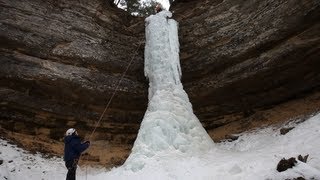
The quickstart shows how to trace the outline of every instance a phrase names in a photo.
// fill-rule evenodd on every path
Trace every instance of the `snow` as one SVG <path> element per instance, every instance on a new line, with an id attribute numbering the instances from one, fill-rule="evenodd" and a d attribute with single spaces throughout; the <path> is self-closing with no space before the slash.
<path id="1" fill-rule="evenodd" d="M 301 176 L 307 179 L 320 179 L 320 145 L 319 141 L 320 137 L 320 113 L 299 124 L 291 124 L 296 127 L 284 135 L 280 135 L 280 129 L 283 127 L 271 127 L 241 134 L 238 140 L 231 142 L 216 143 L 213 149 L 201 156 L 195 157 L 194 156 L 186 157 L 180 152 L 172 152 L 169 154 L 162 154 L 162 159 L 154 158 L 149 158 L 147 164 L 143 169 L 136 171 L 129 170 L 124 167 L 120 167 L 107 170 L 105 169 L 89 169 L 87 176 L 85 167 L 78 169 L 77 174 L 78 180 L 141 180 L 196 180 L 210 180 L 215 179 L 238 180 L 254 180 L 259 179 L 280 180 L 296 178 Z M 8 180 L 39 180 L 43 179 L 48 180 L 60 180 L 65 178 L 66 171 L 62 158 L 45 159 L 38 154 L 34 155 L 20 149 L 4 140 L 0 140 L 0 159 L 4 160 L 0 167 L 0 180 L 5 180 L 5 176 Z M 280 173 L 276 171 L 277 163 L 283 158 L 297 157 L 299 154 L 304 155 L 310 154 L 306 164 L 298 161 L 297 165 L 292 168 Z"/>
<path id="2" fill-rule="evenodd" d="M 146 20 L 145 75 L 149 80 L 149 104 L 142 122 L 138 135 L 131 153 L 124 165 L 118 168 L 106 169 L 91 169 L 79 168 L 77 172 L 78 180 L 115 180 L 158 180 L 206 180 L 219 179 L 234 180 L 279 179 L 290 179 L 302 176 L 308 179 L 320 179 L 320 113 L 313 116 L 303 122 L 288 124 L 296 127 L 284 135 L 280 135 L 280 127 L 270 127 L 240 134 L 238 140 L 231 142 L 213 143 L 197 118 L 193 113 L 192 106 L 180 81 L 181 73 L 179 58 L 179 48 L 177 24 L 174 20 L 166 19 L 172 15 L 169 11 L 163 11 L 155 15 L 150 16 Z M 62 158 L 57 157 L 49 159 L 43 157 L 39 154 L 31 154 L 0 138 L 0 162 L 0 180 L 43 180 L 65 179 L 66 171 Z M 276 171 L 277 163 L 283 158 L 296 157 L 300 154 L 309 156 L 307 163 L 299 162 L 292 168 L 280 173 Z"/>
<path id="3" fill-rule="evenodd" d="M 0 180 L 19 180 L 23 179 L 30 180 L 38 180 L 45 179 L 45 180 L 49 179 L 53 180 L 57 179 L 62 179 L 61 177 L 65 176 L 66 171 L 64 167 L 64 161 L 60 158 L 45 159 L 39 154 L 31 154 L 19 148 L 15 145 L 11 144 L 4 140 L 0 139 L 0 161 L 3 160 L 3 164 L 0 165 Z"/>

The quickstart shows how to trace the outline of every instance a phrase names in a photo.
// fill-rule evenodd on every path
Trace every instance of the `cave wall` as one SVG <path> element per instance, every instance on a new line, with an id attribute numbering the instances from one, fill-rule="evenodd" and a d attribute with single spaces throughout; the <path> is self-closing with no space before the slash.
<path id="1" fill-rule="evenodd" d="M 142 18 L 133 18 L 123 11 L 111 6 L 104 0 L 84 1 L 44 1 L 40 0 L 24 1 L 1 0 L 0 47 L 1 56 L 0 77 L 0 88 L 1 110 L 0 121 L 1 127 L 12 131 L 35 135 L 43 134 L 57 140 L 62 139 L 66 128 L 74 126 L 81 132 L 86 133 L 93 129 L 96 122 L 114 91 L 123 73 L 132 60 L 132 64 L 122 80 L 110 109 L 97 130 L 96 138 L 110 141 L 119 144 L 133 142 L 147 103 L 147 83 L 143 75 L 143 36 L 144 30 Z"/>
<path id="2" fill-rule="evenodd" d="M 55 144 L 59 147 L 49 153 L 61 153 L 62 140 L 65 130 L 70 127 L 76 127 L 81 135 L 88 137 L 95 125 L 128 65 L 132 61 L 106 114 L 93 137 L 96 151 L 99 157 L 90 156 L 92 160 L 104 163 L 121 164 L 129 152 L 135 138 L 147 104 L 147 94 L 148 84 L 143 75 L 144 31 L 144 18 L 134 17 L 102 0 L 83 1 L 39 0 L 18 1 L 14 0 L 0 0 L 0 7 L 0 131 L 3 136 L 22 142 L 22 146 L 36 150 Z M 225 137 L 229 125 L 238 122 L 237 129 L 229 132 L 238 132 L 248 129 L 248 122 L 264 119 L 268 120 L 284 111 L 286 115 L 278 116 L 284 119 L 319 111 L 320 63 L 320 2 L 316 0 L 305 1 L 295 0 L 288 1 L 276 0 L 211 0 L 176 0 L 170 9 L 174 12 L 174 17 L 179 23 L 179 35 L 181 50 L 182 81 L 192 103 L 195 113 L 213 138 L 217 129 L 222 133 L 219 138 Z M 31 141 L 40 137 L 37 145 L 20 140 L 28 137 Z M 113 155 L 102 161 L 106 149 Z M 105 141 L 111 145 L 105 149 Z M 273 112 L 269 109 L 279 108 Z M 50 144 L 42 144 L 45 140 Z"/>
<path id="3" fill-rule="evenodd" d="M 320 2 L 315 0 L 307 1 L 293 0 L 289 1 L 273 0 L 250 0 L 242 1 L 238 0 L 190 1 L 178 0 L 172 9 L 175 13 L 175 17 L 179 22 L 180 28 L 181 60 L 183 75 L 183 84 L 192 102 L 195 112 L 208 130 L 216 128 L 234 121 L 240 120 L 254 113 L 255 109 L 266 109 L 288 101 L 306 96 L 319 91 L 320 79 L 320 38 Z M 235 113 L 235 117 L 229 116 Z"/>

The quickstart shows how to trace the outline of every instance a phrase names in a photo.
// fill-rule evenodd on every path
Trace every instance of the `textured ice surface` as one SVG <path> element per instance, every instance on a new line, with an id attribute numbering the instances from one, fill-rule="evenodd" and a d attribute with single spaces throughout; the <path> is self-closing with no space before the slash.
<path id="1" fill-rule="evenodd" d="M 138 135 L 131 153 L 125 164 L 126 167 L 133 170 L 139 170 L 143 167 L 148 158 L 163 158 L 174 152 L 182 156 L 199 155 L 211 149 L 214 143 L 205 130 L 202 125 L 194 114 L 188 96 L 184 90 L 180 80 L 181 76 L 181 71 L 179 57 L 179 48 L 177 22 L 170 18 L 172 14 L 168 11 L 163 11 L 158 14 L 149 16 L 146 20 L 146 34 L 145 57 L 145 75 L 149 80 L 149 102 L 148 107 L 143 119 Z"/>

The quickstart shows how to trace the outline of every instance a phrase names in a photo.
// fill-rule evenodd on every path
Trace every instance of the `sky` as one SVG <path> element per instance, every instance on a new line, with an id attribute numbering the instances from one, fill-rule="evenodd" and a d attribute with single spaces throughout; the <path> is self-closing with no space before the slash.
<path id="1" fill-rule="evenodd" d="M 169 10 L 170 5 L 168 0 L 154 0 L 157 2 L 161 3 L 166 10 Z M 140 3 L 142 1 L 143 2 L 147 2 L 151 0 L 140 0 Z M 120 5 L 122 4 L 119 4 L 118 7 L 123 9 L 125 8 Z"/>
<path id="2" fill-rule="evenodd" d="M 167 0 L 158 0 L 156 1 L 162 4 L 164 8 L 168 10 L 170 5 L 169 6 L 169 1 Z"/>
<path id="3" fill-rule="evenodd" d="M 154 0 L 157 2 L 161 3 L 166 10 L 168 10 L 170 5 L 169 6 L 169 1 L 167 0 Z M 150 0 L 141 0 L 142 2 L 146 2 Z"/>

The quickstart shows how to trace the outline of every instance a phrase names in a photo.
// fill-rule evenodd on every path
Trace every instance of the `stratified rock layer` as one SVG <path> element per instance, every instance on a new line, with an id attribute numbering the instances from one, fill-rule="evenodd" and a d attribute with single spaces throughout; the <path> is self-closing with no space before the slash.
<path id="1" fill-rule="evenodd" d="M 125 12 L 114 7 L 104 0 L 81 1 L 43 0 L 24 1 L 10 0 L 0 0 L 0 121 L 2 136 L 14 138 L 28 148 L 61 154 L 61 140 L 67 127 L 76 127 L 79 133 L 88 137 L 131 60 L 133 62 L 122 81 L 111 105 L 93 137 L 93 153 L 89 152 L 92 160 L 113 165 L 123 162 L 137 134 L 142 118 L 147 106 L 147 82 L 143 75 L 144 19 L 130 16 Z M 314 0 L 307 1 L 255 0 L 240 1 L 238 0 L 214 1 L 176 0 L 172 8 L 175 19 L 179 22 L 180 52 L 184 88 L 188 94 L 193 106 L 195 113 L 214 139 L 221 139 L 229 132 L 237 132 L 245 130 L 252 126 L 260 126 L 259 122 L 275 123 L 272 118 L 281 114 L 282 120 L 319 111 L 320 63 L 320 1 Z M 39 142 L 44 147 L 25 142 L 22 138 L 41 138 Z M 52 142 L 59 142 L 57 149 L 49 148 Z M 111 157 L 103 159 L 106 148 Z M 46 138 L 50 144 L 43 144 Z"/>
<path id="2" fill-rule="evenodd" d="M 138 49 L 142 36 L 133 31 L 134 27 L 129 27 L 140 20 L 129 17 L 126 13 L 111 7 L 103 1 L 30 1 L 1 1 L 1 64 L 0 68 L 1 86 L 0 96 L 2 101 L 1 123 L 4 128 L 16 131 L 26 131 L 26 133 L 37 135 L 39 133 L 37 128 L 48 128 L 50 137 L 57 139 L 62 138 L 66 127 L 74 126 L 81 131 L 89 131 L 94 125 L 115 89 L 123 73 L 133 58 L 133 62 L 122 82 L 107 114 L 106 120 L 99 127 L 97 138 L 110 140 L 119 143 L 128 143 L 128 139 L 133 140 L 140 120 L 143 115 L 143 110 L 146 106 L 146 99 L 147 91 L 142 69 L 143 56 L 133 54 L 143 53 L 143 45 Z"/>
<path id="3" fill-rule="evenodd" d="M 176 18 L 180 23 L 181 60 L 183 75 L 183 83 L 189 95 L 197 115 L 206 126 L 208 130 L 243 118 L 224 118 L 225 115 L 242 112 L 245 116 L 251 115 L 254 108 L 267 108 L 307 94 L 312 90 L 319 89 L 320 79 L 320 2 L 316 0 L 310 1 L 253 0 L 243 1 L 234 0 L 218 1 L 181 1 L 174 6 Z"/>

